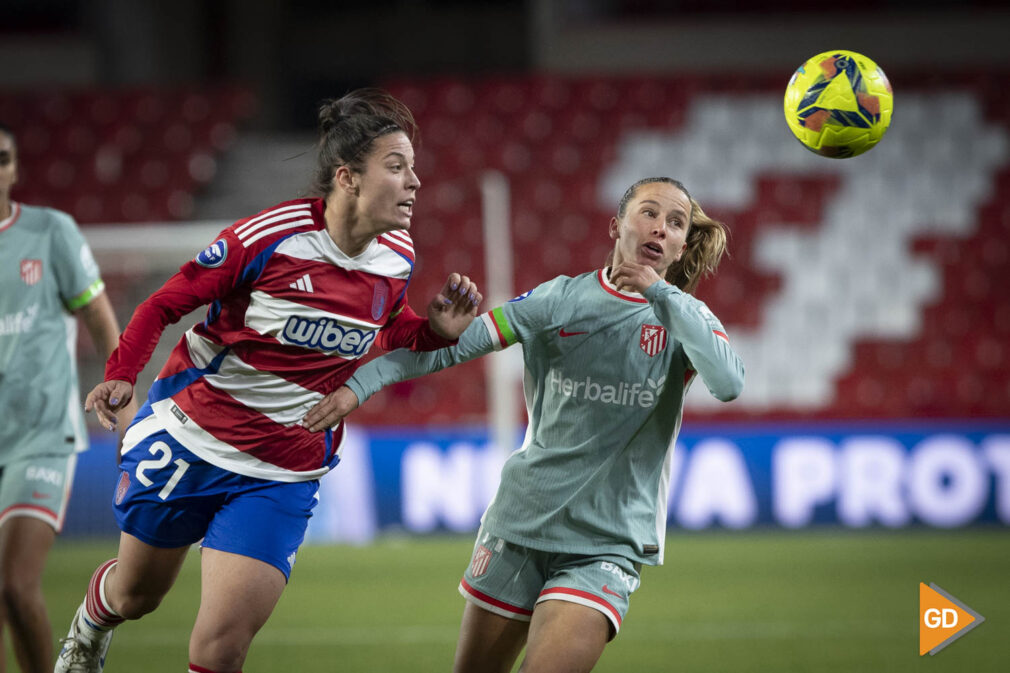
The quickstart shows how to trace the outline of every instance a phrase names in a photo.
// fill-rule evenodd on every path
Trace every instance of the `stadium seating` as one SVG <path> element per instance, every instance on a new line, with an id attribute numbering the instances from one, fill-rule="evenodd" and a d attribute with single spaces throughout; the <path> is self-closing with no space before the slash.
<path id="1" fill-rule="evenodd" d="M 929 299 L 922 298 L 933 276 L 925 272 L 912 279 L 898 278 L 896 273 L 861 274 L 851 269 L 863 254 L 882 260 L 894 250 L 862 244 L 814 255 L 802 243 L 801 233 L 816 231 L 841 192 L 841 173 L 814 162 L 809 171 L 762 169 L 751 184 L 752 196 L 744 206 L 706 208 L 731 226 L 730 258 L 698 291 L 734 334 L 747 335 L 771 319 L 773 298 L 785 290 L 782 272 L 757 256 L 771 254 L 787 268 L 838 267 L 828 281 L 801 288 L 813 308 L 797 320 L 800 327 L 811 322 L 846 323 L 832 311 L 833 283 L 842 284 L 858 300 L 854 308 L 876 316 L 877 333 L 854 333 L 839 350 L 806 343 L 816 369 L 837 370 L 824 400 L 813 405 L 782 401 L 765 404 L 700 405 L 688 414 L 715 419 L 877 418 L 881 419 L 1005 417 L 1010 413 L 1010 223 L 1010 172 L 1002 161 L 977 185 L 986 195 L 963 226 L 939 222 L 929 235 L 912 236 L 908 252 L 918 259 L 932 261 L 939 285 Z M 416 308 L 436 291 L 440 280 L 449 270 L 468 270 L 482 281 L 483 247 L 480 238 L 478 175 L 485 170 L 498 170 L 510 180 L 516 292 L 561 273 L 576 274 L 602 265 L 611 246 L 604 232 L 616 200 L 601 198 L 604 170 L 618 159 L 624 134 L 658 128 L 672 135 L 689 123 L 695 100 L 713 101 L 701 125 L 725 128 L 740 101 L 779 95 L 783 83 L 775 79 L 728 76 L 713 78 L 567 78 L 539 76 L 394 82 L 388 86 L 415 110 L 422 132 L 418 163 L 424 185 L 412 232 L 420 259 L 411 292 Z M 453 372 L 395 386 L 359 412 L 359 423 L 382 423 L 393 405 L 402 424 L 484 422 L 486 410 L 482 364 L 468 363 Z M 951 126 L 970 124 L 975 102 L 982 111 L 982 122 L 1010 132 L 1007 73 L 971 73 L 958 76 L 907 77 L 896 81 L 895 88 L 959 92 L 968 103 L 947 105 L 940 112 Z M 958 181 L 960 152 L 986 142 L 980 135 L 963 147 L 946 138 L 926 137 L 931 125 L 912 121 L 906 127 L 919 127 L 919 136 L 893 130 L 884 143 L 908 143 L 908 162 L 918 156 L 925 169 Z M 761 162 L 755 148 L 725 132 L 685 146 L 691 155 L 676 157 L 672 173 L 683 163 Z M 773 362 L 792 363 L 794 344 L 765 339 L 758 353 Z M 793 234 L 772 251 L 757 247 L 758 237 L 785 223 Z M 793 388 L 800 399 L 811 389 L 801 381 L 776 381 L 772 373 L 764 388 Z M 895 307 L 903 303 L 922 306 L 915 316 Z M 870 187 L 891 199 L 889 182 Z M 886 287 L 893 287 L 893 297 L 874 300 Z M 947 165 L 928 163 L 947 153 Z M 953 211 L 937 216 L 957 223 Z M 895 124 L 901 124 L 901 100 Z"/>
<path id="2" fill-rule="evenodd" d="M 899 96 L 894 124 L 879 149 L 864 157 L 837 163 L 806 154 L 787 138 L 752 139 L 782 131 L 779 79 L 724 76 L 708 78 L 501 76 L 480 79 L 444 78 L 387 83 L 414 111 L 421 129 L 417 166 L 423 184 L 412 229 L 418 260 L 410 295 L 419 312 L 450 270 L 466 271 L 484 284 L 479 177 L 490 169 L 505 175 L 511 187 L 511 238 L 515 254 L 514 290 L 518 293 L 558 274 L 577 274 L 603 265 L 612 246 L 604 231 L 617 203 L 610 180 L 626 186 L 628 174 L 614 170 L 633 153 L 642 164 L 677 177 L 690 168 L 688 185 L 710 213 L 731 226 L 730 253 L 716 276 L 703 282 L 698 293 L 724 322 L 733 341 L 747 357 L 749 381 L 743 399 L 727 406 L 690 400 L 688 416 L 715 420 L 810 419 L 1007 418 L 1010 412 L 1010 169 L 999 155 L 974 172 L 965 169 L 965 157 L 1010 153 L 1010 73 L 893 77 Z M 192 215 L 195 191 L 215 177 L 218 156 L 235 141 L 236 125 L 251 112 L 254 101 L 246 90 L 28 93 L 0 99 L 0 118 L 18 129 L 24 176 L 17 197 L 66 209 L 83 223 L 182 220 Z M 431 377 L 394 386 L 357 413 L 360 424 L 385 424 L 393 407 L 400 425 L 483 423 L 487 417 L 483 362 L 474 362 Z M 864 195 L 892 203 L 898 218 L 882 223 L 846 191 L 871 160 L 888 178 L 861 182 Z M 740 194 L 722 201 L 698 195 L 707 183 L 740 166 L 753 166 Z M 916 93 L 938 94 L 935 120 L 912 100 Z M 973 199 L 963 211 L 945 199 L 945 185 Z M 819 343 L 818 328 L 842 336 L 837 343 Z M 914 219 L 924 202 L 931 204 L 931 222 Z M 781 297 L 788 296 L 804 310 L 785 311 Z M 936 124 L 965 133 L 929 135 Z M 901 236 L 876 237 L 886 226 Z M 933 182 L 918 180 L 926 170 Z"/>
<path id="3" fill-rule="evenodd" d="M 159 222 L 185 219 L 193 214 L 193 193 L 214 178 L 217 156 L 235 141 L 237 124 L 251 115 L 257 102 L 247 89 L 229 86 L 217 88 L 86 90 L 5 94 L 0 101 L 0 118 L 18 132 L 21 178 L 15 197 L 26 202 L 56 207 L 72 213 L 82 223 Z"/>

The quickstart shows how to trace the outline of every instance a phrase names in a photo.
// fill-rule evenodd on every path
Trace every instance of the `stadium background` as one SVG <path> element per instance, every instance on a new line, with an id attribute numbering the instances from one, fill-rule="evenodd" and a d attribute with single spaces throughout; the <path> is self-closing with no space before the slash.
<path id="1" fill-rule="evenodd" d="M 316 103 L 360 85 L 385 85 L 411 105 L 422 127 L 417 166 L 423 183 L 412 230 L 419 257 L 410 297 L 419 310 L 448 270 L 465 269 L 484 284 L 480 176 L 494 170 L 509 183 L 516 294 L 560 273 L 573 274 L 601 266 L 609 246 L 602 231 L 624 186 L 646 173 L 681 178 L 703 205 L 731 226 L 730 257 L 698 293 L 722 319 L 749 369 L 744 395 L 730 405 L 713 405 L 699 385 L 690 396 L 675 467 L 668 565 L 649 575 L 623 635 L 600 664 L 607 670 L 666 670 L 677 660 L 696 670 L 903 670 L 914 665 L 916 583 L 937 582 L 986 616 L 990 623 L 935 660 L 956 670 L 985 670 L 1006 658 L 1010 500 L 1010 103 L 1010 12 L 996 2 L 854 0 L 841 7 L 780 0 L 733 2 L 614 0 L 502 2 L 402 1 L 374 8 L 329 2 L 5 1 L 0 39 L 0 118 L 19 133 L 21 179 L 15 199 L 65 209 L 78 219 L 97 254 L 120 321 L 173 271 L 232 221 L 303 192 L 311 175 Z M 446 669 L 460 606 L 452 590 L 480 513 L 494 489 L 504 453 L 489 440 L 484 364 L 472 363 L 382 392 L 357 413 L 345 461 L 326 481 L 308 547 L 282 606 L 335 626 L 294 627 L 280 611 L 253 650 L 312 670 L 306 643 L 330 642 L 354 671 L 431 661 L 432 670 Z M 895 90 L 895 120 L 880 146 L 864 157 L 834 162 L 808 153 L 792 139 L 781 117 L 781 91 L 794 69 L 812 54 L 838 47 L 867 53 L 885 69 Z M 92 450 L 82 456 L 66 530 L 47 575 L 68 580 L 50 608 L 59 627 L 93 564 L 112 549 L 113 446 L 95 425 Z M 192 612 L 182 591 L 174 639 L 136 626 L 133 643 L 177 656 Z M 140 382 L 145 387 L 193 314 L 166 335 Z M 101 377 L 101 365 L 85 337 L 80 346 L 84 389 Z M 396 601 L 403 586 L 430 594 L 401 596 L 409 608 L 392 620 L 374 605 Z M 346 623 L 326 610 L 329 594 L 349 595 Z M 725 660 L 727 641 L 752 653 Z M 273 660 L 250 658 L 250 670 L 269 670 Z"/>

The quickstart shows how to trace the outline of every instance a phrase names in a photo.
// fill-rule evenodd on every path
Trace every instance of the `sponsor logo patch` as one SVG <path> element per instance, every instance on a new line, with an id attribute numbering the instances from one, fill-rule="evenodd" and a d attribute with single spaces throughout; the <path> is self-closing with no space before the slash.
<path id="1" fill-rule="evenodd" d="M 327 318 L 313 320 L 290 315 L 282 331 L 283 338 L 289 343 L 321 350 L 328 353 L 335 353 L 344 357 L 353 356 L 357 357 L 365 354 L 376 337 L 376 330 L 364 330 L 341 324 L 335 320 Z"/>
<path id="2" fill-rule="evenodd" d="M 622 582 L 628 591 L 633 591 L 638 587 L 639 580 L 631 575 L 623 571 L 620 567 L 613 563 L 605 561 L 599 566 L 602 570 L 610 573 Z"/>
<path id="3" fill-rule="evenodd" d="M 533 290 L 528 291 L 523 293 L 512 299 L 508 300 L 510 303 L 520 301 L 526 298 L 532 294 Z"/>
<path id="4" fill-rule="evenodd" d="M 56 486 L 60 486 L 63 482 L 63 474 L 61 471 L 45 467 L 32 465 L 26 469 L 25 477 L 26 481 L 38 481 L 50 484 Z"/>
<path id="5" fill-rule="evenodd" d="M 204 250 L 198 254 L 195 260 L 198 265 L 207 268 L 216 268 L 222 265 L 225 261 L 227 257 L 227 243 L 224 239 L 220 239 L 209 246 Z"/>
<path id="6" fill-rule="evenodd" d="M 646 384 L 619 381 L 615 384 L 611 383 L 602 383 L 588 376 L 583 379 L 574 379 L 566 377 L 555 368 L 548 373 L 548 385 L 551 392 L 575 399 L 614 405 L 647 408 L 654 406 L 665 385 L 666 377 L 660 377 L 656 380 L 647 377 Z"/>

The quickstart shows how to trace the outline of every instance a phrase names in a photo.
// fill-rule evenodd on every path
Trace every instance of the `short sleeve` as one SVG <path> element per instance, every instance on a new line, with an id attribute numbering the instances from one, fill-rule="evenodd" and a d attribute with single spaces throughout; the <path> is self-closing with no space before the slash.
<path id="1" fill-rule="evenodd" d="M 60 297 L 64 305 L 72 311 L 85 306 L 104 290 L 104 284 L 100 277 L 100 272 L 91 249 L 72 217 L 59 211 L 49 211 L 53 222 L 53 233 L 51 241 L 51 259 Z"/>

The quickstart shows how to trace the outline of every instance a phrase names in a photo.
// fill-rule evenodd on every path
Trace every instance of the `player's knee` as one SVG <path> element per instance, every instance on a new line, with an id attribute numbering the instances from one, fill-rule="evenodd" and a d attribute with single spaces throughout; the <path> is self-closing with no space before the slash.
<path id="1" fill-rule="evenodd" d="M 141 592 L 132 592 L 120 597 L 112 607 L 124 618 L 129 619 L 138 619 L 143 616 L 154 611 L 160 604 L 164 595 L 162 594 L 152 594 Z"/>
<path id="2" fill-rule="evenodd" d="M 42 601 L 41 588 L 37 582 L 20 581 L 17 577 L 9 577 L 5 574 L 0 580 L 0 603 L 4 612 L 10 616 L 15 617 L 24 612 L 26 608 Z"/>
<path id="3" fill-rule="evenodd" d="M 236 671 L 241 669 L 250 645 L 251 639 L 238 634 L 201 635 L 194 633 L 191 638 L 190 653 L 190 660 L 214 671 Z"/>

